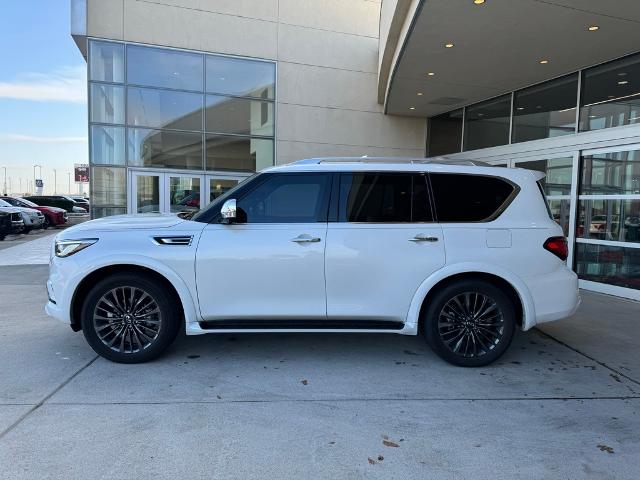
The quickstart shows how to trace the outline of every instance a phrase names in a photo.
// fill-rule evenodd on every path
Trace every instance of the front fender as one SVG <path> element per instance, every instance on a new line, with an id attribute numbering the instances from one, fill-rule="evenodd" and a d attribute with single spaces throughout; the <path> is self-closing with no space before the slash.
<path id="1" fill-rule="evenodd" d="M 522 304 L 523 312 L 522 329 L 527 330 L 535 325 L 535 308 L 532 297 L 527 286 L 517 275 L 510 271 L 490 264 L 472 262 L 456 264 L 447 266 L 435 272 L 430 276 L 419 286 L 414 295 L 409 308 L 403 332 L 416 334 L 418 329 L 420 312 L 424 300 L 433 287 L 443 280 L 454 275 L 465 273 L 482 273 L 491 274 L 499 277 L 510 283 L 517 292 Z"/>
<path id="2" fill-rule="evenodd" d="M 172 284 L 179 296 L 184 310 L 185 323 L 197 322 L 199 320 L 195 302 L 192 294 L 189 288 L 181 276 L 176 272 L 165 264 L 153 258 L 141 255 L 128 254 L 128 255 L 119 253 L 116 255 L 109 255 L 97 258 L 92 258 L 91 265 L 86 268 L 79 268 L 76 273 L 72 275 L 68 282 L 71 292 L 68 298 L 68 304 L 70 313 L 71 303 L 77 289 L 83 279 L 93 272 L 105 267 L 113 267 L 131 265 L 147 268 L 154 271 L 163 276 Z"/>

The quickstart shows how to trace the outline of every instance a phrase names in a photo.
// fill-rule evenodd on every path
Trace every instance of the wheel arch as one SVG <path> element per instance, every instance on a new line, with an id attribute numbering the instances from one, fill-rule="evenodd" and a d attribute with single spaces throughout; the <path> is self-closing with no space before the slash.
<path id="1" fill-rule="evenodd" d="M 175 279 L 170 280 L 167 276 L 150 267 L 142 265 L 130 263 L 108 265 L 97 268 L 86 275 L 77 285 L 72 296 L 70 304 L 70 322 L 71 328 L 75 331 L 82 330 L 80 318 L 83 304 L 83 300 L 92 287 L 100 280 L 116 273 L 138 273 L 155 279 L 161 283 L 167 289 L 167 293 L 177 301 L 184 321 L 188 322 L 194 320 L 195 311 L 193 309 L 193 304 L 188 303 L 189 299 L 185 298 L 186 293 L 182 290 L 180 285 L 177 289 L 174 283 Z"/>
<path id="2" fill-rule="evenodd" d="M 527 330 L 535 325 L 535 307 L 529 290 L 522 280 L 511 272 L 490 266 L 471 264 L 469 265 L 459 265 L 438 271 L 424 281 L 417 290 L 413 298 L 407 315 L 405 331 L 410 330 L 417 335 L 421 322 L 422 314 L 431 297 L 440 289 L 453 282 L 463 279 L 473 278 L 485 280 L 498 286 L 504 290 L 512 300 L 516 309 L 518 324 L 522 330 Z"/>

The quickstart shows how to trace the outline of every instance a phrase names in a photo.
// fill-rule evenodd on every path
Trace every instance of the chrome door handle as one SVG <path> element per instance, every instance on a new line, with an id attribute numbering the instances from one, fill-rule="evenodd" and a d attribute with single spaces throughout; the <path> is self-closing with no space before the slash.
<path id="1" fill-rule="evenodd" d="M 422 241 L 431 242 L 436 242 L 438 241 L 438 237 L 425 235 L 426 234 L 417 234 L 416 236 L 410 239 L 409 240 L 413 242 L 424 242 Z"/>
<path id="2" fill-rule="evenodd" d="M 293 242 L 300 243 L 316 243 L 321 241 L 321 239 L 307 234 L 302 234 L 290 240 Z"/>

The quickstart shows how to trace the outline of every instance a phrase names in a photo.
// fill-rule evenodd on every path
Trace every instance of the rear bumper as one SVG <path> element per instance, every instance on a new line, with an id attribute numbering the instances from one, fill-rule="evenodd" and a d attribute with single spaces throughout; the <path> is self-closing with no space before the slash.
<path id="1" fill-rule="evenodd" d="M 552 273 L 523 279 L 527 285 L 533 299 L 535 310 L 535 324 L 545 323 L 569 317 L 574 314 L 580 304 L 581 300 L 578 287 L 578 279 L 577 274 L 564 265 Z"/>

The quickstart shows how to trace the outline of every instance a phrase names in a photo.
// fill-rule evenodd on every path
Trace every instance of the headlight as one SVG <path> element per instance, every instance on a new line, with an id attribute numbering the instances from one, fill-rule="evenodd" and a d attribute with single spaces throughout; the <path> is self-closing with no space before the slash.
<path id="1" fill-rule="evenodd" d="M 55 240 L 55 256 L 62 258 L 70 256 L 92 245 L 98 241 L 98 239 L 82 239 L 78 240 Z"/>

